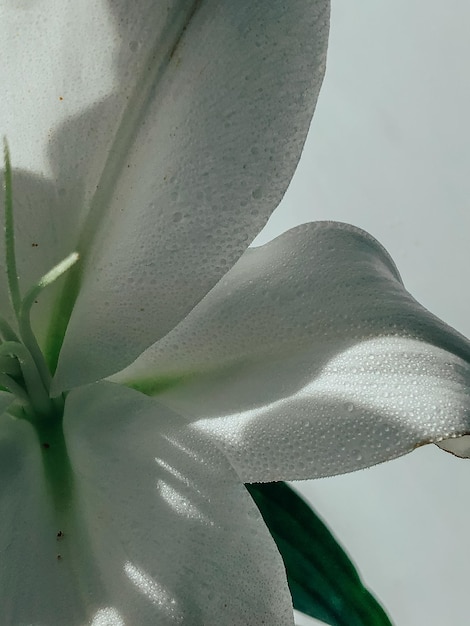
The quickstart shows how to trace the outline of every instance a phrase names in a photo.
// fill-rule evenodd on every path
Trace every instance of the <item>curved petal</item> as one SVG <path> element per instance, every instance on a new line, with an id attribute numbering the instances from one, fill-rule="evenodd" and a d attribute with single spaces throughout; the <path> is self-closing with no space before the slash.
<path id="1" fill-rule="evenodd" d="M 145 0 L 145 19 L 123 33 L 122 46 L 136 45 L 141 65 L 125 61 L 119 65 L 129 98 L 95 194 L 79 248 L 82 253 L 82 285 L 67 331 L 57 371 L 57 388 L 67 388 L 106 376 L 129 364 L 148 346 L 175 326 L 237 260 L 268 219 L 284 193 L 299 159 L 325 68 L 328 15 L 328 0 L 286 2 L 266 0 L 260 2 L 220 0 L 174 2 L 162 33 L 151 29 L 161 10 L 161 4 Z M 127 19 L 134 23 L 135 3 L 125 2 Z"/>
<path id="2" fill-rule="evenodd" d="M 112 160 L 125 159 L 124 149 L 117 156 L 110 153 L 117 148 L 126 128 L 132 134 L 128 111 L 134 103 L 133 96 L 142 86 L 139 82 L 154 48 L 167 46 L 194 7 L 192 0 L 169 0 L 164 3 L 147 0 L 84 0 L 79 3 L 69 0 L 43 0 L 32 3 L 2 3 L 0 7 L 0 77 L 4 88 L 0 105 L 0 134 L 8 139 L 12 159 L 18 266 L 21 281 L 25 290 L 53 266 L 77 247 L 84 222 L 93 206 L 96 222 L 109 205 L 96 207 L 97 188 L 103 189 L 105 172 L 120 166 Z M 162 63 L 166 52 L 162 49 L 149 70 L 155 72 Z"/>
<path id="3" fill-rule="evenodd" d="M 255 505 L 223 455 L 209 440 L 159 403 L 132 390 L 105 383 L 71 392 L 66 402 L 64 432 L 70 460 L 72 489 L 61 492 L 63 476 L 56 472 L 46 486 L 38 443 L 26 422 L 1 423 L 10 439 L 0 439 L 6 450 L 0 457 L 2 468 L 2 540 L 2 565 L 0 573 L 0 592 L 3 618 L 9 623 L 42 623 L 54 626 L 110 623 L 114 626 L 197 624 L 277 624 L 281 626 L 293 623 L 293 613 L 282 561 Z M 55 485 L 55 511 L 44 489 Z M 56 445 L 49 439 L 42 457 L 54 454 Z M 39 548 L 31 550 L 31 537 Z"/>
<path id="4" fill-rule="evenodd" d="M 160 399 L 195 421 L 219 441 L 245 482 L 308 478 L 350 471 L 399 456 L 424 443 L 470 432 L 470 343 L 425 310 L 405 291 L 392 260 L 373 238 L 354 227 L 335 223 L 317 223 L 295 228 L 265 246 L 248 251 L 226 276 L 176 329 L 115 378 L 153 394 L 161 392 Z"/>

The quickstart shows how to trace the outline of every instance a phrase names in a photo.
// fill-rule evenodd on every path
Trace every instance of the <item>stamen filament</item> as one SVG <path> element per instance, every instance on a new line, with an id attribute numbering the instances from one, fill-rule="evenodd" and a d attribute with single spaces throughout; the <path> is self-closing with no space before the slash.
<path id="1" fill-rule="evenodd" d="M 4 340 L 9 341 L 20 341 L 16 334 L 7 321 L 0 316 L 0 334 Z"/>
<path id="2" fill-rule="evenodd" d="M 5 238 L 6 269 L 9 295 L 18 325 L 19 338 L 5 318 L 0 316 L 0 386 L 14 394 L 22 404 L 28 405 L 27 418 L 55 417 L 63 412 L 64 396 L 52 400 L 49 394 L 52 378 L 50 371 L 32 328 L 31 321 L 31 310 L 34 302 L 43 289 L 51 284 L 71 268 L 80 259 L 77 251 L 70 254 L 48 272 L 29 290 L 23 299 L 21 295 L 16 260 L 12 181 L 12 175 L 9 148 L 5 137 L 4 144 Z"/>
<path id="3" fill-rule="evenodd" d="M 51 382 L 52 378 L 31 326 L 30 315 L 32 306 L 35 300 L 42 290 L 57 279 L 78 261 L 79 257 L 78 253 L 74 252 L 69 255 L 43 276 L 26 294 L 21 304 L 18 319 L 20 334 L 24 344 L 28 349 L 35 363 L 41 377 L 43 383 L 46 389 L 50 389 Z"/>
<path id="4" fill-rule="evenodd" d="M 52 404 L 47 391 L 40 376 L 35 363 L 29 351 L 23 344 L 15 342 L 5 342 L 0 347 L 0 356 L 5 355 L 10 355 L 14 356 L 18 359 L 21 369 L 26 387 L 27 394 L 29 397 L 32 405 L 39 415 L 48 416 L 51 412 Z"/>
<path id="5" fill-rule="evenodd" d="M 25 390 L 15 381 L 9 376 L 5 374 L 0 374 L 0 385 L 15 396 L 15 398 L 20 399 L 24 405 L 26 405 L 32 409 L 29 397 Z"/>
<path id="6" fill-rule="evenodd" d="M 11 357 L 5 356 L 0 356 L 0 372 L 10 375 L 15 376 L 21 375 L 21 370 L 17 360 Z"/>
<path id="7" fill-rule="evenodd" d="M 79 259 L 79 255 L 77 252 L 73 252 L 56 265 L 39 280 L 26 294 L 21 304 L 20 314 L 29 313 L 30 310 L 34 301 L 43 289 L 52 283 L 74 265 Z"/>
<path id="8" fill-rule="evenodd" d="M 21 305 L 21 300 L 16 263 L 14 225 L 12 191 L 12 176 L 9 150 L 6 138 L 4 138 L 4 180 L 5 202 L 5 241 L 6 263 L 9 293 L 13 308 L 17 316 Z"/>

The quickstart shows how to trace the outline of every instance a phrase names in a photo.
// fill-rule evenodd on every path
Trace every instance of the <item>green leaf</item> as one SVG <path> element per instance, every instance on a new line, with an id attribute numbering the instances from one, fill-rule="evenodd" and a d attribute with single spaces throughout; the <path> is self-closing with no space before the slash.
<path id="1" fill-rule="evenodd" d="M 327 528 L 305 501 L 290 487 L 281 481 L 277 483 L 259 483 L 246 485 L 261 513 L 283 558 L 295 609 L 333 626 L 392 626 L 391 622 L 377 601 L 363 585 L 353 564 Z"/>

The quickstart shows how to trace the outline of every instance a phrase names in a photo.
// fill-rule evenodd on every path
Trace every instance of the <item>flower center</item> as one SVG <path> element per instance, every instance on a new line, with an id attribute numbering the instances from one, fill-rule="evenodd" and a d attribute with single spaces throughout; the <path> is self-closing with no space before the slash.
<path id="1" fill-rule="evenodd" d="M 36 423 L 48 419 L 53 419 L 62 416 L 64 400 L 63 396 L 51 398 L 50 393 L 52 377 L 31 326 L 30 314 L 33 303 L 42 290 L 51 284 L 77 262 L 79 257 L 75 251 L 48 272 L 22 297 L 18 278 L 16 262 L 12 191 L 12 175 L 8 145 L 4 141 L 4 166 L 5 212 L 4 223 L 6 264 L 9 296 L 17 324 L 17 331 L 0 315 L 0 389 L 12 394 L 13 401 L 8 410 L 10 414 Z"/>

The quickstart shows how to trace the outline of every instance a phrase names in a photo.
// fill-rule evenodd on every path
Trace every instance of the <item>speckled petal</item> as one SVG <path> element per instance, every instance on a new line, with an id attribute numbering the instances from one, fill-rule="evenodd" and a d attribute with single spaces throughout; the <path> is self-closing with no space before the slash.
<path id="1" fill-rule="evenodd" d="M 317 223 L 295 228 L 265 246 L 248 251 L 226 276 L 176 329 L 116 378 L 154 394 L 160 393 L 160 399 L 198 423 L 200 428 L 218 440 L 245 482 L 309 478 L 351 471 L 399 456 L 422 444 L 470 432 L 470 347 L 468 341 L 425 310 L 406 292 L 391 258 L 373 238 L 354 227 L 335 223 Z"/>
<path id="2" fill-rule="evenodd" d="M 328 29 L 328 0 L 282 2 L 278 0 L 247 1 L 213 0 L 174 2 L 164 29 L 153 31 L 153 25 L 160 12 L 160 4 L 146 0 L 144 16 L 134 25 L 135 4 L 127 1 L 125 15 L 133 27 L 123 26 L 124 47 L 135 44 L 141 63 L 119 66 L 125 81 L 131 81 L 128 106 L 119 125 L 107 166 L 93 201 L 93 210 L 82 243 L 85 252 L 81 289 L 70 320 L 57 371 L 56 388 L 69 388 L 110 374 L 127 365 L 157 339 L 173 328 L 231 267 L 255 237 L 281 199 L 296 166 L 310 122 L 324 72 Z"/>
<path id="3" fill-rule="evenodd" d="M 66 462 L 52 462 L 53 477 L 45 478 L 41 458 L 51 458 L 57 448 L 53 440 L 38 439 L 27 421 L 0 420 L 0 531 L 0 599 L 3 623 L 57 626 L 174 626 L 178 624 L 281 626 L 293 624 L 293 612 L 282 560 L 258 511 L 227 459 L 202 432 L 197 431 L 155 400 L 131 390 L 105 382 L 72 392 L 67 400 L 63 427 L 71 464 L 71 497 L 64 496 Z M 55 483 L 55 511 L 46 490 Z"/>

